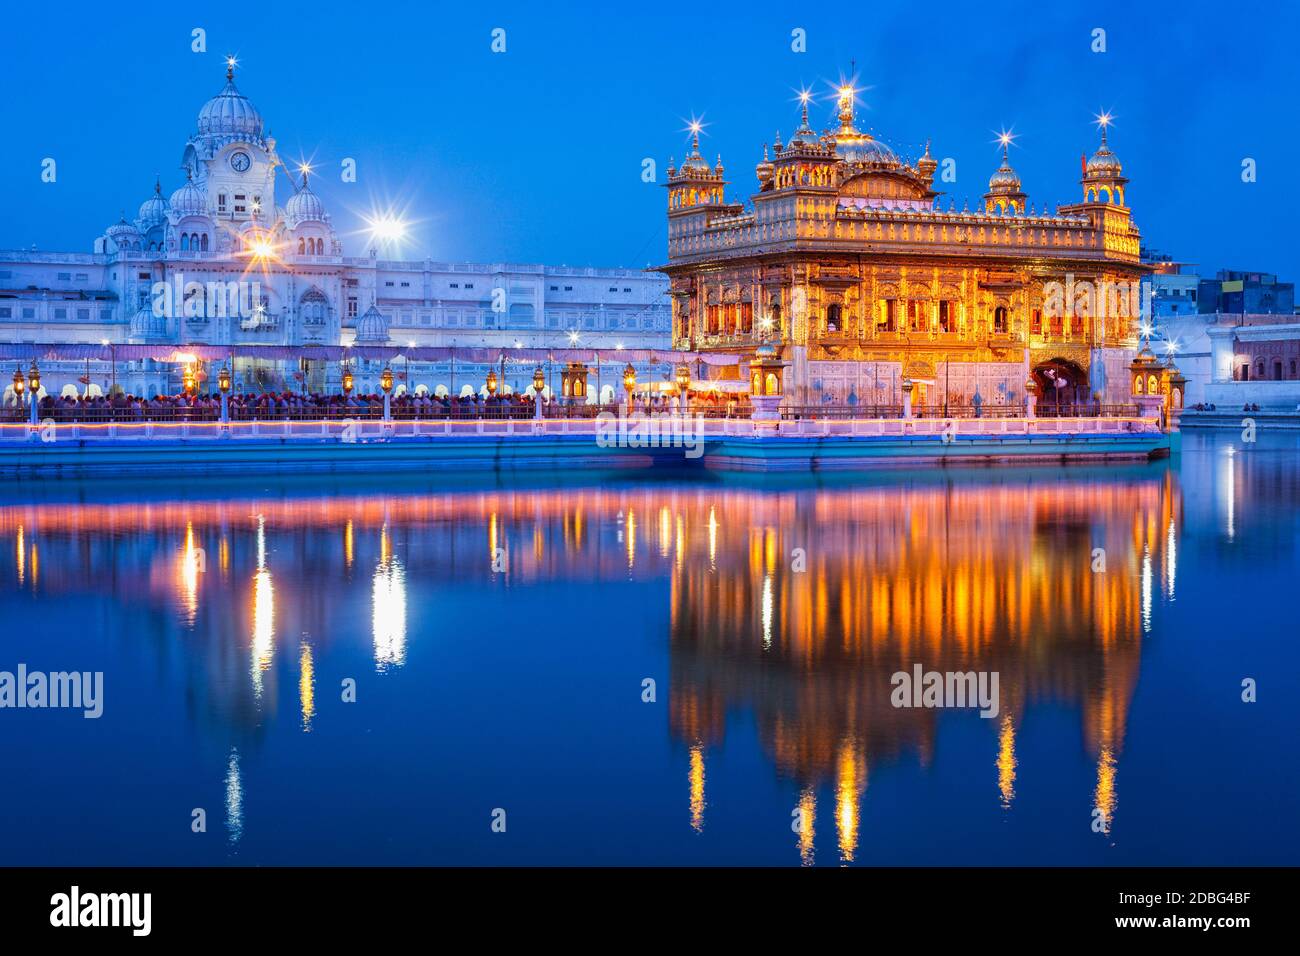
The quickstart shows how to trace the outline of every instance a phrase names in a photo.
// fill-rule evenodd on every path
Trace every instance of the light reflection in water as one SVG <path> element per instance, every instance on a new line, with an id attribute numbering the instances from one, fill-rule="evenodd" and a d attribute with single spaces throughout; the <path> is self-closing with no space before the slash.
<path id="1" fill-rule="evenodd" d="M 205 570 L 203 566 L 204 561 L 201 549 L 196 546 L 193 526 L 192 522 L 187 522 L 184 546 L 181 557 L 180 572 L 182 591 L 183 617 L 186 624 L 192 626 L 195 621 L 198 610 L 198 596 L 199 574 Z"/>
<path id="2" fill-rule="evenodd" d="M 270 573 L 266 566 L 265 517 L 258 514 L 256 539 L 257 569 L 254 575 L 253 598 L 253 621 L 251 675 L 255 696 L 260 699 L 263 693 L 263 674 L 272 667 L 274 652 L 274 591 Z"/>
<path id="3" fill-rule="evenodd" d="M 723 748 L 729 722 L 753 734 L 799 812 L 798 859 L 813 863 L 817 799 L 832 800 L 840 861 L 860 863 L 865 855 L 861 820 L 871 818 L 868 767 L 875 781 L 904 759 L 926 768 L 935 757 L 940 722 L 935 711 L 894 709 L 889 703 L 890 675 L 917 662 L 936 670 L 998 671 L 1002 679 L 998 719 L 971 718 L 986 737 L 984 792 L 1007 813 L 1023 808 L 1017 740 L 1030 707 L 1047 700 L 1076 710 L 1089 765 L 1097 767 L 1093 805 L 1116 827 L 1118 771 L 1144 636 L 1158 623 L 1160 595 L 1173 595 L 1182 502 L 1175 482 L 1150 478 L 1120 481 L 921 481 L 856 488 L 811 488 L 783 491 L 677 486 L 221 501 L 83 504 L 0 511 L 0 533 L 13 535 L 16 572 L 32 578 L 36 534 L 47 551 L 46 588 L 79 594 L 87 585 L 134 588 L 129 597 L 173 602 L 180 584 L 186 613 L 227 641 L 195 668 L 219 706 L 208 708 L 238 727 L 276 720 L 274 705 L 249 706 L 242 645 L 230 642 L 215 584 L 195 574 L 201 543 L 219 536 L 235 589 L 252 566 L 252 700 L 276 701 L 275 670 L 298 671 L 283 687 L 290 702 L 296 682 L 301 731 L 314 730 L 316 677 L 337 645 L 350 642 L 381 671 L 408 664 L 407 645 L 422 633 L 407 618 L 408 590 L 499 582 L 479 557 L 485 536 L 493 552 L 511 540 L 534 542 L 510 557 L 509 586 L 543 588 L 554 582 L 656 582 L 666 599 L 668 664 L 668 734 L 685 745 L 686 781 L 673 773 L 672 785 L 689 812 L 676 826 L 703 833 L 709 750 Z M 79 562 L 78 533 L 136 536 L 143 575 L 114 576 Z M 241 751 L 231 750 L 226 770 L 228 827 L 242 834 Z M 277 609 L 280 629 L 304 627 L 299 656 L 274 654 Z M 368 589 L 348 572 L 355 562 L 375 568 Z M 1109 572 L 1091 571 L 1091 551 L 1105 547 Z M 806 549 L 806 571 L 795 571 L 788 560 L 795 548 Z M 636 513 L 650 516 L 651 534 L 636 535 Z M 175 545 L 178 530 L 186 540 L 178 580 Z M 272 533 L 278 559 L 274 588 L 268 558 Z M 226 681 L 224 649 L 229 649 L 236 681 Z M 353 627 L 333 627 L 351 608 Z M 105 552 L 98 560 L 120 561 L 124 552 Z"/>
<path id="4" fill-rule="evenodd" d="M 1095 828 L 1106 834 L 1110 834 L 1117 804 L 1117 792 L 1116 787 L 1117 765 L 1113 752 L 1106 746 L 1099 755 L 1097 766 L 1097 781 L 1094 796 L 1094 810 Z"/>
<path id="5" fill-rule="evenodd" d="M 689 771 L 689 787 L 690 797 L 689 801 L 691 826 L 696 832 L 702 832 L 704 824 L 705 796 L 705 768 L 703 748 L 698 744 L 690 748 Z"/>
<path id="6" fill-rule="evenodd" d="M 816 795 L 814 789 L 806 788 L 801 795 L 794 817 L 798 835 L 797 843 L 801 864 L 805 866 L 812 866 L 815 862 L 815 841 Z"/>
<path id="7" fill-rule="evenodd" d="M 301 645 L 299 665 L 300 669 L 299 686 L 300 707 L 302 719 L 302 728 L 304 732 L 310 732 L 313 718 L 315 714 L 314 695 L 314 665 L 311 647 L 305 640 Z"/>
<path id="8" fill-rule="evenodd" d="M 1177 567 L 1177 547 L 1175 525 L 1174 520 L 1170 518 L 1167 531 L 1166 550 L 1166 555 L 1168 571 L 1167 578 L 1167 596 L 1170 601 L 1175 600 L 1175 587 Z"/>
<path id="9" fill-rule="evenodd" d="M 841 861 L 845 863 L 853 863 L 858 846 L 861 796 L 866 784 L 866 767 L 859 764 L 860 759 L 857 748 L 852 741 L 847 740 L 842 743 L 838 760 L 838 773 L 836 803 L 836 819 Z"/>
<path id="10" fill-rule="evenodd" d="M 244 828 L 243 807 L 243 798 L 244 794 L 240 768 L 239 755 L 237 749 L 232 749 L 228 758 L 225 782 L 225 823 L 229 844 L 238 844 L 242 837 Z"/>
<path id="11" fill-rule="evenodd" d="M 1014 786 L 1016 777 L 1015 730 L 1013 718 L 1009 712 L 1002 715 L 997 763 L 998 773 L 998 786 L 1001 807 L 1005 810 L 1009 810 L 1015 797 Z"/>
<path id="12" fill-rule="evenodd" d="M 372 590 L 372 629 L 376 670 L 382 673 L 390 667 L 401 667 L 406 661 L 406 583 L 405 572 L 400 561 L 391 553 L 386 525 L 381 535 L 381 558 L 374 572 Z"/>

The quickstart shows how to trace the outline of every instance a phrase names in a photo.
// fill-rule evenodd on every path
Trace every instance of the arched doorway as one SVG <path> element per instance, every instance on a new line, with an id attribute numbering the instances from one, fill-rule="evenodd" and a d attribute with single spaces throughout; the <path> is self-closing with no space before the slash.
<path id="1" fill-rule="evenodd" d="M 1042 414 L 1074 414 L 1077 406 L 1088 407 L 1091 403 L 1087 373 L 1075 362 L 1060 358 L 1054 358 L 1036 366 L 1031 374 L 1038 387 L 1038 408 Z"/>

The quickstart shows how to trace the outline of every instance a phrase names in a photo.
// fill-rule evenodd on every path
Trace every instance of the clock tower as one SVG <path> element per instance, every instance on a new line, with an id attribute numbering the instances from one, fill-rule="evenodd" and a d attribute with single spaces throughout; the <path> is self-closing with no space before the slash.
<path id="1" fill-rule="evenodd" d="M 181 165 L 190 177 L 207 194 L 210 213 L 218 221 L 238 225 L 257 220 L 268 222 L 275 220 L 275 171 L 279 163 L 274 140 L 264 135 L 264 122 L 256 107 L 237 88 L 234 81 L 235 59 L 227 58 L 226 84 L 223 89 L 203 106 L 198 117 L 197 131 L 185 147 Z"/>

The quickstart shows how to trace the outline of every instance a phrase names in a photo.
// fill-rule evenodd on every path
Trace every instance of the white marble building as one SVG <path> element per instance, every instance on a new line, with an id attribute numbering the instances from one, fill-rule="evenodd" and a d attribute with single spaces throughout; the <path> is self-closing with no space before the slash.
<path id="1" fill-rule="evenodd" d="M 183 181 L 170 190 L 157 181 L 132 218 L 123 217 L 109 226 L 88 253 L 0 251 L 0 344 L 221 345 L 235 349 L 235 386 L 337 388 L 338 363 L 265 362 L 237 355 L 240 347 L 368 344 L 401 346 L 552 347 L 668 349 L 671 322 L 666 278 L 637 270 L 506 264 L 451 263 L 383 257 L 374 249 L 349 257 L 306 171 L 286 167 L 254 104 L 236 88 L 231 65 L 223 88 L 203 106 L 181 156 Z M 147 359 L 116 363 L 111 379 L 135 395 L 176 390 L 178 370 Z M 41 367 L 46 390 L 55 394 L 84 377 L 106 391 L 110 373 L 103 362 L 51 361 Z M 448 368 L 432 362 L 410 365 L 409 385 L 433 388 L 447 379 Z M 459 365 L 456 377 L 463 382 L 488 370 Z M 370 386 L 364 366 L 358 370 L 358 388 Z M 612 354 L 605 372 L 617 381 Z"/>

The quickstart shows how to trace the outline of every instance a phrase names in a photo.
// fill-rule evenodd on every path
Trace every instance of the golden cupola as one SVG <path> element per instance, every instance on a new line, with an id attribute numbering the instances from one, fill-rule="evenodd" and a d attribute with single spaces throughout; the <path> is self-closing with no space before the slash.
<path id="1" fill-rule="evenodd" d="M 916 167 L 921 176 L 927 184 L 933 184 L 933 179 L 939 163 L 933 159 L 930 150 L 930 143 L 927 139 L 924 155 L 917 161 Z"/>
<path id="2" fill-rule="evenodd" d="M 988 192 L 984 196 L 985 212 L 1024 214 L 1027 196 L 1022 190 L 1020 178 L 1009 162 L 1009 147 L 1012 136 L 1004 133 L 999 140 L 1002 146 L 1002 162 L 990 179 Z"/>
<path id="3" fill-rule="evenodd" d="M 1103 113 L 1096 119 L 1102 135 L 1099 148 L 1086 162 L 1082 181 L 1085 202 L 1104 202 L 1121 206 L 1125 204 L 1124 189 L 1128 181 L 1123 175 L 1123 168 L 1119 159 L 1109 148 L 1107 138 L 1108 127 L 1111 120 L 1109 114 Z"/>
<path id="4" fill-rule="evenodd" d="M 670 212 L 703 205 L 718 206 L 724 204 L 724 168 L 719 155 L 716 167 L 712 167 L 700 153 L 699 144 L 700 123 L 691 123 L 692 136 L 691 151 L 680 167 L 674 167 L 670 161 L 668 172 L 669 208 Z"/>
<path id="5" fill-rule="evenodd" d="M 763 145 L 763 159 L 756 166 L 756 175 L 760 185 L 760 191 L 769 188 L 773 175 L 774 166 L 769 157 L 767 144 Z"/>

